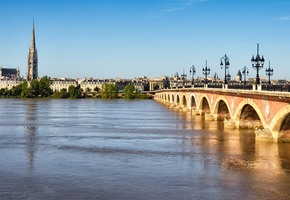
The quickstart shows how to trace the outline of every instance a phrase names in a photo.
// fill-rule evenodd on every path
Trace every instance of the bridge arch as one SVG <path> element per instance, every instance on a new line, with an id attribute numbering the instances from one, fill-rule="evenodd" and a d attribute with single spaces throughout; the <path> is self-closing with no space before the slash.
<path id="1" fill-rule="evenodd" d="M 262 113 L 261 112 L 261 111 L 257 104 L 251 99 L 246 99 L 241 102 L 236 110 L 234 119 L 238 120 L 239 122 L 239 128 L 262 128 L 266 126 L 266 123 Z"/>
<path id="2" fill-rule="evenodd" d="M 220 96 L 216 101 L 216 102 L 213 109 L 213 114 L 216 114 L 217 115 L 217 119 L 220 120 L 226 119 L 230 119 L 232 115 L 229 104 L 227 100 L 224 96 Z"/>
<path id="3" fill-rule="evenodd" d="M 278 133 L 277 137 L 278 141 L 286 141 L 284 140 L 290 141 L 290 105 L 285 105 L 287 106 L 282 107 L 276 114 L 273 119 L 270 126 L 272 127 L 272 131 Z"/>
<path id="4" fill-rule="evenodd" d="M 196 99 L 194 95 L 191 95 L 189 100 L 190 104 L 191 109 L 192 108 L 196 108 L 197 106 Z"/>
<path id="5" fill-rule="evenodd" d="M 166 95 L 169 96 L 167 98 L 167 102 L 170 102 L 170 94 Z"/>
<path id="6" fill-rule="evenodd" d="M 187 103 L 186 96 L 184 94 L 182 97 L 182 104 L 186 109 L 187 107 Z"/>
<path id="7" fill-rule="evenodd" d="M 279 132 L 278 140 L 283 140 L 283 141 L 287 140 L 289 143 L 290 139 L 290 112 L 284 119 Z"/>
<path id="8" fill-rule="evenodd" d="M 180 103 L 180 99 L 179 94 L 177 94 L 176 99 L 176 104 L 179 105 Z"/>
<path id="9" fill-rule="evenodd" d="M 201 110 L 205 113 L 210 113 L 210 111 L 211 111 L 209 102 L 210 102 L 207 96 L 206 95 L 202 95 L 204 96 L 201 96 L 200 100 L 200 104 L 199 106 L 200 110 Z"/>
<path id="10" fill-rule="evenodd" d="M 171 101 L 174 105 L 175 101 L 174 94 L 172 94 L 171 97 Z"/>

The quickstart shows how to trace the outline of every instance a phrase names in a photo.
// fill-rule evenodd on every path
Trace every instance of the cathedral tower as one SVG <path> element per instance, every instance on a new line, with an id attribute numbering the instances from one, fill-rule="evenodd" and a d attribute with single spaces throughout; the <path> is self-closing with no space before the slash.
<path id="1" fill-rule="evenodd" d="M 34 22 L 33 20 L 32 29 L 32 35 L 31 42 L 29 50 L 28 59 L 28 66 L 27 77 L 27 81 L 29 81 L 33 79 L 37 79 L 38 77 L 38 56 L 35 41 L 35 33 L 34 26 Z"/>

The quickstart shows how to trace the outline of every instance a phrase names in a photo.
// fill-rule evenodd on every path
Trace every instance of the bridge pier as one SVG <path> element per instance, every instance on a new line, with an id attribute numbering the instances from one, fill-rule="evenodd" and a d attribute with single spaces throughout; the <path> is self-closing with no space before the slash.
<path id="1" fill-rule="evenodd" d="M 256 138 L 257 141 L 263 141 L 272 142 L 274 141 L 273 134 L 268 128 L 263 128 L 265 129 L 259 129 L 255 130 Z"/>
<path id="2" fill-rule="evenodd" d="M 204 113 L 205 119 L 207 121 L 215 121 L 217 117 L 213 114 L 209 113 Z"/>
<path id="3" fill-rule="evenodd" d="M 237 123 L 237 121 L 233 119 L 225 119 L 224 122 L 224 128 L 230 129 L 234 129 L 239 128 L 239 123 Z"/>
<path id="4" fill-rule="evenodd" d="M 201 115 L 200 111 L 198 109 L 194 108 L 191 109 L 191 114 L 194 115 Z"/>

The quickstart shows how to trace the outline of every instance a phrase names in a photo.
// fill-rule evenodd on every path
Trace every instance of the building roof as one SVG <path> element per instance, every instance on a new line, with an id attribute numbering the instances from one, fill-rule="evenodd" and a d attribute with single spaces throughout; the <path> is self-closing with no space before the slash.
<path id="1" fill-rule="evenodd" d="M 6 76 L 17 75 L 17 69 L 11 68 L 0 68 L 1 72 L 2 72 L 2 76 Z"/>
<path id="2" fill-rule="evenodd" d="M 242 76 L 242 74 L 240 70 L 238 70 L 237 76 Z"/>

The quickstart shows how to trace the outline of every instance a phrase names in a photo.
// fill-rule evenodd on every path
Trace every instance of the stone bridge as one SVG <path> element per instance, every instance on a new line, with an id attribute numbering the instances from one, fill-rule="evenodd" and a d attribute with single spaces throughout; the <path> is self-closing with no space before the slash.
<path id="1" fill-rule="evenodd" d="M 192 114 L 203 115 L 205 116 L 205 120 L 224 120 L 224 128 L 246 128 L 255 129 L 256 137 L 257 140 L 262 140 L 280 142 L 290 142 L 290 93 L 257 91 L 237 90 L 218 89 L 200 88 L 182 88 L 180 89 L 169 89 L 158 91 L 155 95 L 154 99 L 167 105 L 192 112 Z"/>

